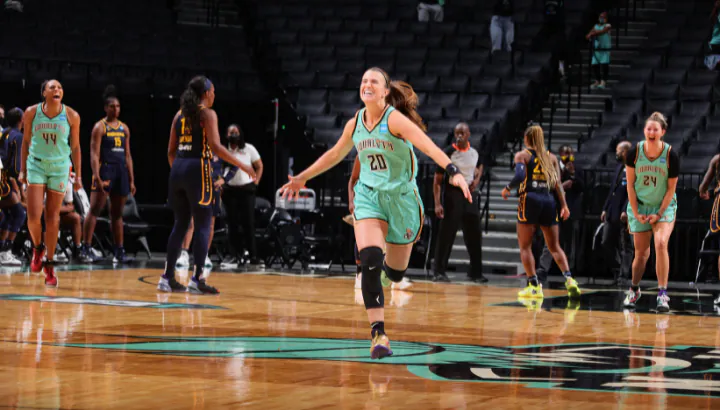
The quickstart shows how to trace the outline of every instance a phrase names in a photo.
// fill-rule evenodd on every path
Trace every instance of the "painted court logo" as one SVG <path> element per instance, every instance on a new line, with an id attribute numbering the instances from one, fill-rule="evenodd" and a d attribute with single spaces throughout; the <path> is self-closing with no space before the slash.
<path id="1" fill-rule="evenodd" d="M 264 337 L 210 337 L 206 338 L 131 337 L 124 343 L 59 343 L 54 346 L 127 351 L 142 354 L 212 357 L 243 357 L 261 359 L 296 359 L 356 362 L 406 366 L 408 371 L 418 377 L 440 382 L 444 381 L 490 383 L 514 383 L 530 388 L 576 390 L 621 393 L 637 393 L 713 397 L 720 397 L 720 350 L 710 347 L 688 346 L 674 346 L 663 348 L 614 344 L 571 344 L 500 347 L 447 344 L 431 344 L 408 342 L 392 342 L 394 355 L 379 361 L 369 359 L 369 342 L 364 340 Z"/>
<path id="2" fill-rule="evenodd" d="M 70 304 L 76 304 L 97 305 L 118 307 L 139 308 L 166 309 L 226 309 L 219 306 L 197 304 L 165 303 L 142 301 L 107 299 L 86 298 L 66 297 L 56 297 L 33 295 L 11 294 L 0 294 L 0 300 L 53 303 Z"/>

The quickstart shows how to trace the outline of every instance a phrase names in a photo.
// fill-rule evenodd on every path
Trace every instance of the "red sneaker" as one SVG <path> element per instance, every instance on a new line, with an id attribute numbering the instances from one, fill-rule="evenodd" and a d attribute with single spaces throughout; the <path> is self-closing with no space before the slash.
<path id="1" fill-rule="evenodd" d="M 53 287 L 53 288 L 58 286 L 58 280 L 54 272 L 54 266 L 50 264 L 46 264 L 43 268 L 45 275 L 45 283 L 46 287 Z"/>
<path id="2" fill-rule="evenodd" d="M 45 246 L 43 245 L 38 249 L 37 247 L 33 248 L 33 255 L 30 266 L 31 272 L 36 273 L 41 271 L 43 266 L 43 258 L 45 254 L 46 250 Z"/>

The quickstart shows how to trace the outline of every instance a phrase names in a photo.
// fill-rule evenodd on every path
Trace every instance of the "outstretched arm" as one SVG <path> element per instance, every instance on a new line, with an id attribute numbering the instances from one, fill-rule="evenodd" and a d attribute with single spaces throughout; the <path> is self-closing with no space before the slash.
<path id="1" fill-rule="evenodd" d="M 394 135 L 407 140 L 421 151 L 427 155 L 450 175 L 450 183 L 462 190 L 466 199 L 472 203 L 472 195 L 465 179 L 459 171 L 456 166 L 452 165 L 450 158 L 414 123 L 398 111 L 394 111 L 389 114 L 388 123 L 389 131 Z"/>

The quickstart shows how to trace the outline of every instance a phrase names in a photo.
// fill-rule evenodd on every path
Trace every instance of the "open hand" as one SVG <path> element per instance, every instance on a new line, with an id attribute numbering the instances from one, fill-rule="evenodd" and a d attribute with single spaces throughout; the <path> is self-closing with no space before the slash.
<path id="1" fill-rule="evenodd" d="M 467 183 L 464 176 L 459 173 L 453 176 L 450 180 L 450 184 L 459 188 L 463 191 L 464 196 L 468 201 L 468 202 L 472 203 L 472 195 L 470 191 Z"/>
<path id="2" fill-rule="evenodd" d="M 280 191 L 283 199 L 292 199 L 293 197 L 298 200 L 300 190 L 304 188 L 306 183 L 306 180 L 297 176 L 288 176 L 289 180 L 286 184 L 282 186 Z"/>

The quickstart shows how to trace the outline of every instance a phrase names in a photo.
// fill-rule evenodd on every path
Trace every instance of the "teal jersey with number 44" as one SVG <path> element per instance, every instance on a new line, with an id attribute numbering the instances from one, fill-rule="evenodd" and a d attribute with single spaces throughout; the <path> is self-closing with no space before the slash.
<path id="1" fill-rule="evenodd" d="M 361 109 L 356 118 L 356 124 L 352 139 L 357 151 L 361 167 L 359 182 L 375 190 L 388 192 L 402 190 L 410 184 L 416 185 L 417 160 L 411 143 L 392 134 L 389 129 L 388 122 L 389 115 L 395 109 L 388 105 L 381 119 L 372 130 L 368 129 L 363 121 L 365 108 Z"/>
<path id="2" fill-rule="evenodd" d="M 58 161 L 69 160 L 71 152 L 69 141 L 70 129 L 70 125 L 65 104 L 62 107 L 61 113 L 51 118 L 46 115 L 43 110 L 44 104 L 41 103 L 37 105 L 35 116 L 32 123 L 32 136 L 29 150 L 29 154 L 34 157 L 42 160 L 51 161 Z"/>

